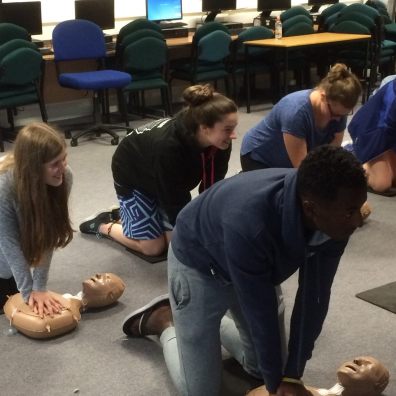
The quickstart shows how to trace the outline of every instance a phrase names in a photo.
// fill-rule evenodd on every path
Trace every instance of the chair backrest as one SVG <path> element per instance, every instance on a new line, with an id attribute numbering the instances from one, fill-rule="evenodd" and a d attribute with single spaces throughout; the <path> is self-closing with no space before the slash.
<path id="1" fill-rule="evenodd" d="M 153 37 L 164 41 L 165 39 L 163 33 L 156 30 L 143 28 L 145 29 L 138 30 L 128 34 L 120 41 L 117 36 L 117 42 L 115 52 L 116 62 L 118 66 L 122 62 L 123 52 L 126 47 L 130 44 L 142 38 L 149 37 Z"/>
<path id="2" fill-rule="evenodd" d="M 236 53 L 243 54 L 245 49 L 243 44 L 245 41 L 252 40 L 272 38 L 274 37 L 274 32 L 270 29 L 269 29 L 264 26 L 252 26 L 243 31 L 239 34 L 237 39 L 233 42 L 234 46 L 234 50 Z M 267 48 L 254 47 L 249 47 L 249 55 L 254 56 L 265 52 L 269 52 Z"/>
<path id="3" fill-rule="evenodd" d="M 0 46 L 0 59 L 3 59 L 6 55 L 15 50 L 19 48 L 29 48 L 37 52 L 39 52 L 39 50 L 37 46 L 33 43 L 32 42 L 21 39 L 13 39 L 1 45 Z"/>
<path id="4" fill-rule="evenodd" d="M 230 35 L 230 31 L 229 30 L 225 25 L 215 21 L 213 21 L 204 24 L 197 29 L 193 37 L 192 45 L 197 46 L 200 40 L 205 36 L 215 31 L 222 31 Z"/>
<path id="5" fill-rule="evenodd" d="M 0 45 L 9 41 L 13 39 L 22 39 L 28 41 L 32 40 L 27 30 L 20 26 L 10 23 L 2 22 L 4 23 L 0 23 Z"/>
<path id="6" fill-rule="evenodd" d="M 83 59 L 91 59 L 104 58 L 106 54 L 105 42 L 103 33 L 100 27 L 93 22 L 81 19 L 62 21 L 55 26 L 52 35 L 52 41 L 55 61 L 65 61 Z"/>
<path id="7" fill-rule="evenodd" d="M 352 21 L 357 22 L 374 32 L 372 29 L 375 29 L 376 25 L 376 23 L 374 19 L 369 16 L 366 15 L 359 12 L 350 12 L 346 14 L 340 14 L 337 19 L 336 24 L 340 23 L 344 21 Z"/>
<path id="8" fill-rule="evenodd" d="M 392 22 L 391 18 L 389 14 L 386 6 L 382 1 L 378 0 L 367 0 L 365 3 L 366 5 L 376 9 L 383 18 L 384 20 L 384 24 L 387 24 Z"/>
<path id="9" fill-rule="evenodd" d="M 363 25 L 357 22 L 348 20 L 345 20 L 341 22 L 334 25 L 331 30 L 332 32 L 339 33 L 361 34 L 370 34 L 370 29 Z"/>
<path id="10" fill-rule="evenodd" d="M 309 18 L 311 18 L 309 11 L 307 11 L 304 7 L 300 6 L 294 6 L 289 9 L 284 11 L 280 14 L 280 18 L 282 22 L 282 23 L 288 19 L 297 15 L 304 15 L 308 17 Z"/>
<path id="11" fill-rule="evenodd" d="M 354 3 L 342 8 L 340 12 L 340 16 L 345 15 L 351 13 L 357 13 L 355 12 L 361 13 L 373 19 L 380 15 L 378 11 L 375 9 L 364 4 L 358 3 Z"/>
<path id="12" fill-rule="evenodd" d="M 321 12 L 320 16 L 324 21 L 329 17 L 334 14 L 340 12 L 343 8 L 347 6 L 345 3 L 343 3 L 339 2 L 339 3 L 332 4 L 332 5 L 326 8 Z"/>
<path id="13" fill-rule="evenodd" d="M 301 15 L 296 15 L 293 17 L 289 18 L 282 23 L 282 25 L 283 33 L 284 33 L 294 26 L 295 24 L 304 23 L 313 26 L 313 20 L 305 15 L 299 14 Z"/>
<path id="14" fill-rule="evenodd" d="M 132 74 L 135 81 L 135 74 L 141 72 L 145 74 L 156 72 L 160 73 L 167 62 L 168 56 L 168 48 L 166 42 L 162 39 L 154 37 L 144 37 L 129 44 L 123 51 L 122 64 L 123 70 Z"/>
<path id="15" fill-rule="evenodd" d="M 315 33 L 313 25 L 305 22 L 298 22 L 289 27 L 287 30 L 283 30 L 283 34 L 285 37 L 302 35 L 311 34 Z"/>
<path id="16" fill-rule="evenodd" d="M 0 61 L 0 84 L 22 86 L 40 79 L 42 72 L 42 64 L 43 60 L 41 54 L 37 51 L 30 48 L 18 48 L 5 55 Z"/>
<path id="17" fill-rule="evenodd" d="M 198 45 L 198 60 L 206 62 L 219 62 L 225 60 L 230 54 L 230 45 L 232 40 L 230 35 L 225 32 L 220 30 L 216 30 L 206 35 L 199 40 Z"/>

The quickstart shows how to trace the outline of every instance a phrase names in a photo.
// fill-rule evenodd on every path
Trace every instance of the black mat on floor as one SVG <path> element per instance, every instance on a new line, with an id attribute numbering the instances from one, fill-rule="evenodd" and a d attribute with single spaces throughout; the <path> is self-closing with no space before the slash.
<path id="1" fill-rule="evenodd" d="M 396 282 L 392 282 L 379 287 L 378 287 L 356 294 L 356 298 L 357 297 L 370 303 L 385 309 L 393 313 L 396 313 Z"/>
<path id="2" fill-rule="evenodd" d="M 131 249 L 127 248 L 126 249 L 127 251 L 144 260 L 152 264 L 164 261 L 168 260 L 167 259 L 167 252 L 165 252 L 162 254 L 158 256 L 147 256 L 141 253 Z"/>

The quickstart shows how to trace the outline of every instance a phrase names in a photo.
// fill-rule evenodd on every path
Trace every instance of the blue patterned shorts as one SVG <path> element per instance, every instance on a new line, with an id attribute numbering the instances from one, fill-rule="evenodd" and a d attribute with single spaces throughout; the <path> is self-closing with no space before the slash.
<path id="1" fill-rule="evenodd" d="M 169 222 L 167 215 L 162 209 L 158 207 L 156 200 L 148 197 L 137 190 L 133 190 L 133 192 L 127 196 L 118 195 L 118 199 L 120 204 L 120 214 L 124 235 L 130 238 L 140 240 L 150 240 L 158 238 L 166 231 L 172 231 L 173 227 Z"/>

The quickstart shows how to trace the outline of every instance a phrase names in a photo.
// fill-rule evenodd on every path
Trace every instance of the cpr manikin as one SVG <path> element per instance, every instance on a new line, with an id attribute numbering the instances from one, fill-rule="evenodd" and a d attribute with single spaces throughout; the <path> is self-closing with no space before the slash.
<path id="1" fill-rule="evenodd" d="M 10 323 L 14 327 L 23 334 L 33 338 L 51 338 L 68 332 L 74 329 L 77 325 L 81 317 L 80 313 L 90 308 L 95 308 L 104 307 L 112 304 L 118 300 L 122 294 L 125 288 L 124 282 L 116 275 L 112 273 L 99 273 L 84 281 L 82 285 L 82 291 L 75 295 L 67 294 L 61 295 L 55 292 L 51 292 L 58 301 L 62 304 L 63 308 L 61 312 L 51 317 L 47 315 L 42 317 L 32 311 L 28 304 L 25 303 L 20 293 L 15 294 L 9 298 L 7 302 L 4 306 L 4 312 Z"/>
<path id="2" fill-rule="evenodd" d="M 389 380 L 389 371 L 376 359 L 370 356 L 362 356 L 342 364 L 337 371 L 338 382 L 331 389 L 321 389 L 305 386 L 315 396 L 380 396 L 388 384 Z M 264 385 L 249 392 L 246 396 L 268 396 L 269 394 Z"/>

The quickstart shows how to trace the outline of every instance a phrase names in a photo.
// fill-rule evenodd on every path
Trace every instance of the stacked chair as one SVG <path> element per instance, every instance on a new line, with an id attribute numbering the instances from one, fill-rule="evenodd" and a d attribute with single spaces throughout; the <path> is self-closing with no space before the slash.
<path id="1" fill-rule="evenodd" d="M 394 68 L 394 59 L 396 52 L 396 42 L 388 40 L 384 40 L 383 18 L 377 10 L 364 4 L 358 3 L 354 3 L 340 10 L 336 19 L 330 28 L 331 32 L 342 33 L 369 34 L 371 38 L 369 45 L 368 68 L 371 71 L 369 76 L 363 74 L 365 70 L 366 62 L 366 51 L 367 45 L 364 43 L 360 45 L 356 43 L 332 54 L 332 61 L 340 61 L 345 63 L 352 68 L 353 71 L 361 77 L 367 88 L 364 96 L 363 101 L 367 99 L 373 88 L 378 72 L 385 76 Z"/>
<path id="2" fill-rule="evenodd" d="M 274 37 L 273 31 L 263 26 L 253 26 L 241 32 L 233 43 L 233 51 L 232 72 L 234 96 L 235 100 L 237 100 L 238 93 L 237 84 L 237 75 L 243 75 L 243 86 L 245 90 L 246 103 L 247 113 L 250 113 L 251 101 L 251 88 L 255 86 L 255 76 L 260 73 L 273 73 L 273 50 L 268 48 L 252 47 L 247 47 L 245 50 L 244 42 L 250 40 L 265 39 Z M 271 83 L 273 80 L 271 77 Z"/>
<path id="3" fill-rule="evenodd" d="M 169 84 L 168 81 L 168 48 L 161 30 L 157 24 L 147 20 L 137 19 L 124 26 L 120 31 L 117 39 L 116 48 L 116 64 L 119 69 L 130 74 L 132 78 L 131 82 L 123 88 L 123 94 L 128 96 L 130 109 L 136 105 L 140 113 L 144 116 L 146 115 L 145 95 L 145 91 L 155 89 L 160 90 L 162 103 L 165 115 L 172 115 L 172 109 Z"/>
<path id="4" fill-rule="evenodd" d="M 0 23 L 0 109 L 6 109 L 8 121 L 12 129 L 14 129 L 14 115 L 16 107 L 36 103 L 38 103 L 40 109 L 42 121 L 46 123 L 48 118 L 42 93 L 42 85 L 44 70 L 44 61 L 36 45 L 31 42 L 28 32 L 24 29 L 18 26 L 7 23 Z M 0 129 L 0 151 L 4 151 L 4 146 L 2 134 Z"/>
<path id="5" fill-rule="evenodd" d="M 220 23 L 214 21 L 206 23 L 197 29 L 193 38 L 191 49 L 191 56 L 186 59 L 182 59 L 175 63 L 171 70 L 170 77 L 171 81 L 177 79 L 187 81 L 192 85 L 199 83 L 210 82 L 214 82 L 214 85 L 217 89 L 217 80 L 224 80 L 226 94 L 230 97 L 230 90 L 228 76 L 230 71 L 231 39 L 230 33 L 227 27 Z"/>
<path id="6" fill-rule="evenodd" d="M 295 6 L 281 13 L 280 18 L 282 22 L 282 29 L 284 37 L 312 34 L 314 33 L 313 21 L 308 11 L 303 6 Z M 308 87 L 311 85 L 310 72 L 312 61 L 311 50 L 309 49 L 304 50 L 296 49 L 288 51 L 289 63 L 289 69 L 295 70 L 294 72 L 298 87 L 302 88 L 304 84 Z"/>

